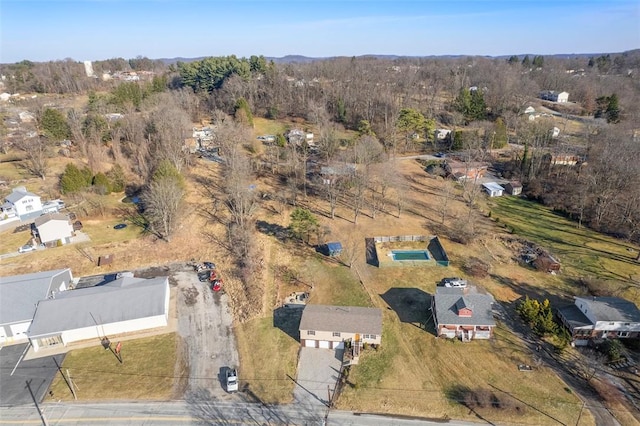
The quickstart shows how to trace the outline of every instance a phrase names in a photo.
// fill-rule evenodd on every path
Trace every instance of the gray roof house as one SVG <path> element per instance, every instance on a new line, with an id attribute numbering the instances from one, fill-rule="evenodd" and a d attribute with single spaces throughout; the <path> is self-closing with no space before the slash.
<path id="1" fill-rule="evenodd" d="M 48 213 L 40 216 L 34 220 L 34 224 L 37 230 L 39 238 L 43 244 L 56 243 L 59 241 L 63 244 L 68 244 L 71 240 L 74 231 L 73 226 L 67 215 L 59 213 Z"/>
<path id="2" fill-rule="evenodd" d="M 469 294 L 463 289 L 449 289 L 445 287 L 438 287 L 436 293 L 432 298 L 432 304 L 431 308 L 435 325 L 436 335 L 451 338 L 459 338 L 464 341 L 469 341 L 475 339 L 488 339 L 492 337 L 494 328 L 496 324 L 493 318 L 492 307 L 494 300 L 491 295 L 479 294 Z"/>
<path id="3" fill-rule="evenodd" d="M 26 190 L 26 187 L 15 187 L 10 194 L 5 197 L 5 202 L 2 206 L 3 214 L 9 217 L 17 216 L 22 220 L 28 220 L 39 216 L 42 212 L 42 208 L 41 197 Z"/>
<path id="4" fill-rule="evenodd" d="M 597 339 L 626 338 L 640 338 L 640 311 L 635 304 L 625 299 L 614 297 L 575 297 L 574 305 L 566 306 L 558 309 L 558 315 L 564 326 L 570 331 L 574 345 L 583 346 L 588 344 L 590 340 Z"/>
<path id="5" fill-rule="evenodd" d="M 67 290 L 72 284 L 73 279 L 70 269 L 55 270 L 7 277 L 0 277 L 0 344 L 18 343 L 27 340 L 27 331 L 33 319 L 37 304 L 41 301 L 53 297 Z"/>
<path id="6" fill-rule="evenodd" d="M 39 303 L 32 323 L 27 333 L 35 352 L 44 347 L 63 345 L 73 342 L 94 339 L 98 341 L 105 337 L 168 326 L 170 292 L 168 278 L 162 277 L 148 279 L 129 277 L 124 277 L 99 286 L 85 288 L 61 293 L 54 298 L 48 299 Z"/>
<path id="7" fill-rule="evenodd" d="M 300 342 L 303 347 L 311 347 L 333 349 L 343 348 L 343 342 L 349 340 L 362 343 L 381 344 L 382 324 L 382 311 L 378 308 L 356 307 L 348 306 L 314 305 L 306 305 L 303 311 L 299 328 L 300 332 Z"/>

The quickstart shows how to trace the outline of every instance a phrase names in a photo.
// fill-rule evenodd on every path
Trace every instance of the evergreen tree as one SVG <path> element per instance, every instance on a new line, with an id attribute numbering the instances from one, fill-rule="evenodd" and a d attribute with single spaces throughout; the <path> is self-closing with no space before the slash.
<path id="1" fill-rule="evenodd" d="M 116 164 L 107 174 L 110 183 L 110 187 L 113 192 L 119 193 L 124 191 L 126 186 L 126 177 L 123 169 L 120 164 Z"/>
<path id="2" fill-rule="evenodd" d="M 39 125 L 44 134 L 48 137 L 56 141 L 60 141 L 70 137 L 70 127 L 63 113 L 55 109 L 48 108 L 43 111 L 39 121 Z"/>
<path id="3" fill-rule="evenodd" d="M 519 62 L 519 58 L 515 55 L 511 55 L 507 62 L 511 65 L 517 64 Z"/>
<path id="4" fill-rule="evenodd" d="M 253 116 L 248 102 L 242 97 L 237 100 L 235 107 L 235 113 L 234 115 L 236 120 L 241 123 L 245 124 L 251 127 L 254 127 Z"/>
<path id="5" fill-rule="evenodd" d="M 296 207 L 290 215 L 291 221 L 289 228 L 292 235 L 296 238 L 309 243 L 311 234 L 317 231 L 319 223 L 316 217 L 307 209 Z"/>
<path id="6" fill-rule="evenodd" d="M 508 144 L 508 138 L 507 129 L 503 119 L 499 116 L 496 120 L 494 127 L 495 135 L 494 134 L 493 148 L 502 148 Z"/>
<path id="7" fill-rule="evenodd" d="M 612 123 L 620 123 L 620 112 L 618 98 L 615 93 L 608 97 L 608 102 L 606 110 L 606 116 L 607 122 Z"/>
<path id="8" fill-rule="evenodd" d="M 92 184 L 93 187 L 96 192 L 102 195 L 107 195 L 111 193 L 110 181 L 104 173 L 100 172 L 93 177 Z"/>
<path id="9" fill-rule="evenodd" d="M 343 99 L 339 98 L 337 101 L 336 108 L 336 120 L 341 123 L 345 123 L 347 119 L 347 115 L 345 103 L 344 103 Z"/>
<path id="10" fill-rule="evenodd" d="M 88 185 L 85 173 L 72 163 L 68 163 L 60 179 L 60 186 L 62 194 L 68 194 L 78 192 L 88 187 Z"/>
<path id="11" fill-rule="evenodd" d="M 185 183 L 184 178 L 182 175 L 170 161 L 165 159 L 159 162 L 154 171 L 152 175 L 152 182 L 159 182 L 165 179 L 175 180 L 176 184 L 183 189 L 185 188 Z"/>
<path id="12" fill-rule="evenodd" d="M 526 54 L 522 61 L 522 66 L 526 68 L 530 68 L 531 64 L 528 54 L 527 56 Z"/>
<path id="13" fill-rule="evenodd" d="M 544 63 L 544 57 L 540 55 L 536 55 L 538 56 L 535 56 L 532 63 L 535 68 L 542 68 Z"/>

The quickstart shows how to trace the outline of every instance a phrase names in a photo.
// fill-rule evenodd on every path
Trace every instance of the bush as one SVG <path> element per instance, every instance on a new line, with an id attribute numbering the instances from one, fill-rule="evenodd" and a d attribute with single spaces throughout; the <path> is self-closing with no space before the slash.
<path id="1" fill-rule="evenodd" d="M 103 173 L 97 173 L 93 178 L 92 185 L 97 193 L 103 195 L 107 195 L 111 193 L 111 185 L 109 180 L 107 176 Z"/>

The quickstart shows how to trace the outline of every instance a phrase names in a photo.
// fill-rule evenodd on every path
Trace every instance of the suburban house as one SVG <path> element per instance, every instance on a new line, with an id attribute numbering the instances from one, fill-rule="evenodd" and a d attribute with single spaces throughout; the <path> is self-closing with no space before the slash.
<path id="1" fill-rule="evenodd" d="M 437 287 L 436 293 L 432 298 L 431 310 L 433 315 L 436 333 L 437 336 L 452 338 L 459 338 L 463 341 L 469 341 L 475 339 L 488 339 L 492 337 L 495 324 L 492 312 L 493 296 L 475 293 L 471 294 L 468 288 L 457 288 Z"/>
<path id="2" fill-rule="evenodd" d="M 17 216 L 22 220 L 28 220 L 38 216 L 42 213 L 42 206 L 41 197 L 37 195 L 27 191 L 25 187 L 15 187 L 10 194 L 5 197 L 5 202 L 2 206 L 2 213 L 8 217 L 6 218 Z"/>
<path id="3" fill-rule="evenodd" d="M 55 297 L 40 301 L 35 311 L 35 315 L 27 333 L 34 351 L 38 351 L 40 348 L 68 344 L 74 342 L 93 339 L 97 341 L 120 334 L 168 326 L 170 291 L 168 277 L 161 277 L 148 279 L 129 277 L 123 277 L 102 285 L 73 290 L 56 294 Z"/>
<path id="4" fill-rule="evenodd" d="M 498 197 L 503 195 L 504 189 L 504 188 L 495 182 L 487 182 L 482 185 L 485 192 L 491 197 Z"/>
<path id="5" fill-rule="evenodd" d="M 488 166 L 486 163 L 476 162 L 463 162 L 452 160 L 447 160 L 444 165 L 445 171 L 457 181 L 468 180 L 476 180 L 483 177 L 487 170 Z"/>
<path id="6" fill-rule="evenodd" d="M 356 307 L 350 306 L 306 305 L 303 311 L 299 328 L 300 332 L 300 342 L 303 347 L 309 347 L 333 349 L 340 349 L 344 347 L 344 341 L 350 340 L 354 342 L 374 344 L 380 344 L 382 331 L 382 311 L 377 308 Z"/>
<path id="7" fill-rule="evenodd" d="M 540 98 L 544 100 L 561 103 L 565 103 L 568 102 L 569 92 L 556 92 L 552 90 L 545 90 L 540 93 Z"/>
<path id="8" fill-rule="evenodd" d="M 434 132 L 434 136 L 436 140 L 443 140 L 447 139 L 450 135 L 451 134 L 451 130 L 449 129 L 436 129 Z"/>
<path id="9" fill-rule="evenodd" d="M 320 175 L 324 184 L 329 185 L 334 183 L 341 178 L 347 178 L 352 177 L 354 174 L 355 176 L 356 168 L 355 164 L 346 163 L 344 164 L 339 164 L 332 166 L 322 166 L 320 169 Z"/>
<path id="10" fill-rule="evenodd" d="M 575 297 L 574 305 L 568 306 L 558 309 L 558 315 L 565 327 L 570 331 L 574 345 L 583 346 L 593 339 L 630 338 L 640 338 L 640 311 L 635 304 L 622 298 L 612 297 Z"/>
<path id="11" fill-rule="evenodd" d="M 53 297 L 69 289 L 72 283 L 73 279 L 70 269 L 55 270 L 7 277 L 0 277 L 0 344 L 21 342 L 27 340 L 27 331 L 32 321 L 38 302 Z"/>
<path id="12" fill-rule="evenodd" d="M 511 181 L 504 185 L 505 190 L 508 194 L 513 195 L 521 195 L 523 189 L 523 185 L 518 181 Z"/>
<path id="13" fill-rule="evenodd" d="M 73 226 L 67 215 L 59 213 L 48 213 L 37 217 L 34 221 L 34 225 L 41 242 L 46 245 L 54 245 L 59 242 L 62 244 L 69 244 L 74 231 Z"/>

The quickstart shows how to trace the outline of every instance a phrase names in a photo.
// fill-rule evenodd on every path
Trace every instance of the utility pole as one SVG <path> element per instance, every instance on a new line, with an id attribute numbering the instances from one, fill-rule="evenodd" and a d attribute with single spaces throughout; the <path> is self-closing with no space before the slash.
<path id="1" fill-rule="evenodd" d="M 39 406 L 36 398 L 30 386 L 31 380 L 31 379 L 26 381 L 26 386 L 33 400 L 41 419 L 44 426 L 49 426 L 47 421 L 42 411 Z"/>

